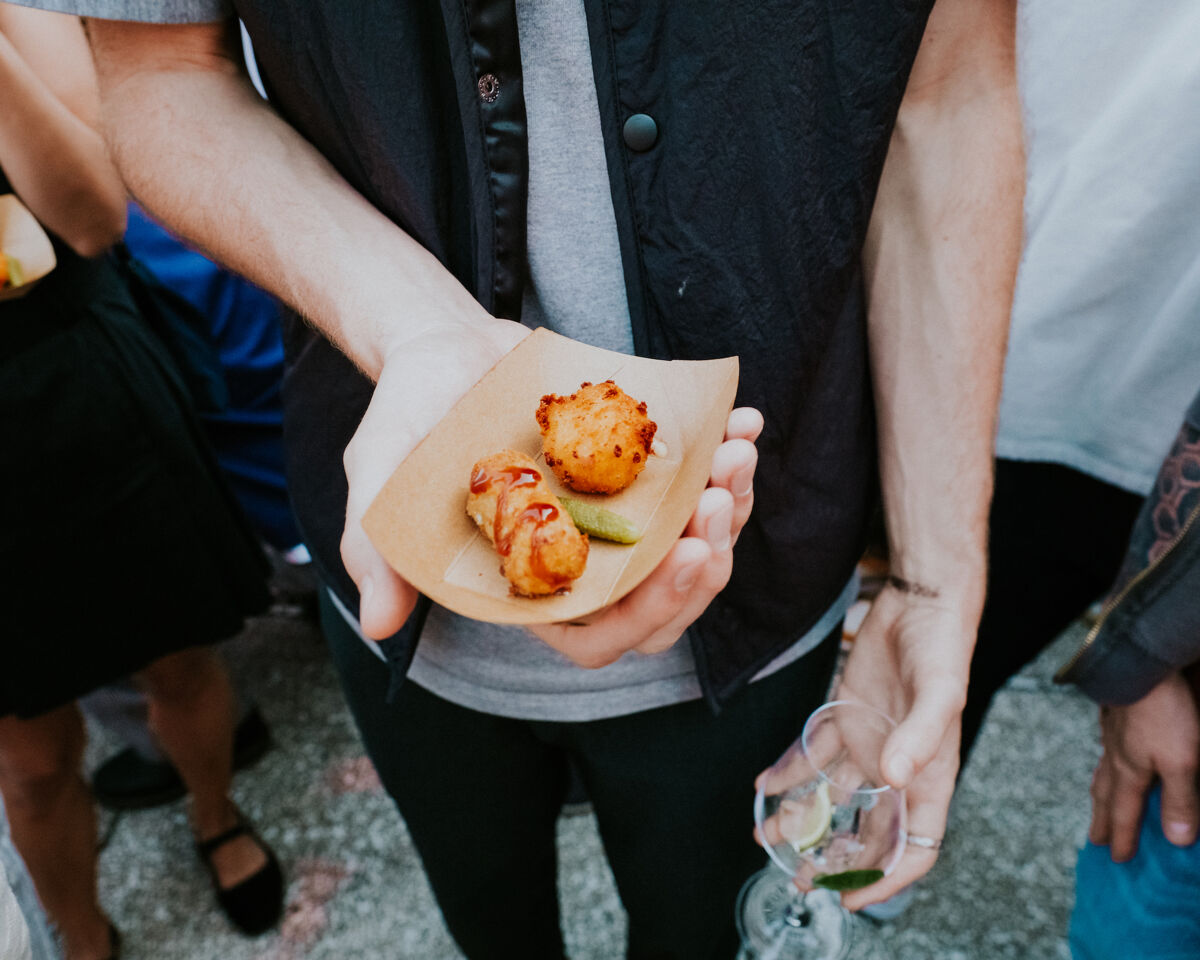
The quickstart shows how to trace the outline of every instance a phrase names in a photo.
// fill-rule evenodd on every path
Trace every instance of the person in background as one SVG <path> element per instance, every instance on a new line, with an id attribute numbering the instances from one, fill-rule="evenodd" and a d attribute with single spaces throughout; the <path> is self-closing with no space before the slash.
<path id="1" fill-rule="evenodd" d="M 113 152 L 136 198 L 170 229 L 289 303 L 287 422 L 290 489 L 315 562 L 332 590 L 325 629 L 357 723 L 414 839 L 451 931 L 469 957 L 561 956 L 553 830 L 571 757 L 579 763 L 629 918 L 629 957 L 729 957 L 735 950 L 734 895 L 763 859 L 746 828 L 752 778 L 778 755 L 824 696 L 881 472 L 896 573 L 861 630 L 845 676 L 853 691 L 901 721 L 883 760 L 891 784 L 907 787 L 912 844 L 894 875 L 864 897 L 916 878 L 933 866 L 957 767 L 957 723 L 981 600 L 994 412 L 1020 234 L 1021 142 L 1012 66 L 1012 0 L 943 0 L 872 6 L 784 0 L 708 4 L 502 1 L 324 4 L 321 17 L 287 0 L 181 0 L 156 6 L 128 0 L 50 0 L 89 18 Z M 740 397 L 687 531 L 643 583 L 589 624 L 500 630 L 424 604 L 371 547 L 359 521 L 386 477 L 477 379 L 536 325 L 597 345 L 670 360 L 739 355 Z M 235 13 L 247 24 L 270 103 L 258 99 L 241 64 Z M 472 823 L 493 822 L 484 857 Z"/>
<path id="2" fill-rule="evenodd" d="M 302 538 L 291 509 L 284 470 L 282 388 L 284 365 L 280 307 L 276 299 L 242 278 L 223 269 L 198 252 L 188 249 L 135 204 L 130 204 L 124 242 L 132 256 L 145 265 L 162 284 L 192 305 L 206 326 L 204 332 L 215 348 L 228 395 L 222 410 L 201 411 L 201 421 L 229 485 L 262 540 L 281 555 L 302 548 Z"/>
<path id="3" fill-rule="evenodd" d="M 189 787 L 191 824 L 199 857 L 209 873 L 216 898 L 232 922 L 251 933 L 274 925 L 282 910 L 283 872 L 229 797 L 233 702 L 228 678 L 211 644 L 232 634 L 267 602 L 264 559 L 206 449 L 178 371 L 136 307 L 127 277 L 105 253 L 124 233 L 126 195 L 97 130 L 96 76 L 79 20 L 3 5 L 0 17 L 0 192 L 14 192 L 50 234 L 58 266 L 21 295 L 0 303 L 0 466 L 7 491 L 0 512 L 0 597 L 7 611 L 0 659 L 0 783 L 11 832 L 69 960 L 102 960 L 119 955 L 120 938 L 97 898 L 95 809 L 80 769 L 85 733 L 75 699 L 96 687 L 131 673 L 146 687 L 154 732 Z"/>
<path id="4" fill-rule="evenodd" d="M 1020 20 L 1018 70 L 1027 130 L 1026 241 L 1018 276 L 999 418 L 995 490 L 990 517 L 988 589 L 963 717 L 962 756 L 965 763 L 995 692 L 1103 594 L 1118 572 L 1132 525 L 1196 383 L 1200 360 L 1200 218 L 1196 214 L 1200 185 L 1200 127 L 1191 121 L 1200 95 L 1200 5 L 1181 0 L 1147 6 L 1114 0 L 1026 5 Z"/>
<path id="5" fill-rule="evenodd" d="M 1103 751 L 1092 784 L 1093 809 L 1089 840 L 1077 861 L 1075 905 L 1070 924 L 1070 946 L 1075 960 L 1178 960 L 1200 956 L 1200 801 L 1197 777 L 1200 767 L 1200 400 L 1197 394 L 1134 527 L 1123 566 L 1101 615 L 1077 655 L 1063 667 L 1056 680 L 1075 684 L 1099 704 Z"/>
<path id="6" fill-rule="evenodd" d="M 965 768 L 995 693 L 1079 617 L 1110 585 L 1121 563 L 1129 532 L 1200 369 L 1200 330 L 1195 306 L 1200 300 L 1200 219 L 1194 215 L 1200 184 L 1192 110 L 1200 95 L 1200 56 L 1191 40 L 1200 28 L 1200 7 L 1182 0 L 1145 7 L 1118 0 L 1024 5 L 1018 21 L 1017 62 L 1027 144 L 1024 246 L 1014 299 L 996 444 L 995 485 L 989 520 L 987 593 L 974 652 L 962 724 L 960 773 Z M 912 891 L 868 910 L 875 919 L 891 919 L 908 907 Z"/>
<path id="7" fill-rule="evenodd" d="M 291 510 L 284 472 L 282 399 L 283 355 L 280 307 L 272 297 L 179 242 L 132 203 L 124 240 L 127 250 L 162 284 L 191 304 L 206 340 L 213 345 L 226 395 L 220 409 L 200 409 L 200 419 L 226 480 L 272 559 L 273 612 L 316 619 L 316 587 L 310 561 Z M 129 680 L 96 690 L 81 701 L 84 711 L 129 745 L 102 763 L 92 774 L 92 788 L 99 804 L 114 809 L 139 809 L 171 802 L 184 795 L 187 789 L 147 728 L 145 698 L 138 686 Z M 255 701 L 248 681 L 228 660 L 239 706 L 239 720 L 234 737 L 234 770 L 244 769 L 265 754 L 271 745 L 270 729 Z"/>

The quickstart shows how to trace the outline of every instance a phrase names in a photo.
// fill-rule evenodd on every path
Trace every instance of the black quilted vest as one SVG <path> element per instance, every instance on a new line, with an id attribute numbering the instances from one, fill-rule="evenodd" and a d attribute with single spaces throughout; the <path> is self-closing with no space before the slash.
<path id="1" fill-rule="evenodd" d="M 692 631 L 694 652 L 705 693 L 714 709 L 813 624 L 838 595 L 859 556 L 877 488 L 860 253 L 891 130 L 932 0 L 584 0 L 636 349 L 652 357 L 698 359 L 738 354 L 742 362 L 738 404 L 754 405 L 765 414 L 753 518 L 736 545 L 733 579 Z M 493 314 L 518 319 L 525 273 L 526 129 L 514 0 L 236 0 L 274 105 L 370 201 L 435 254 Z M 368 402 L 371 387 L 329 343 L 294 318 L 287 337 L 290 361 L 285 390 L 292 494 L 302 527 L 322 574 L 352 610 L 358 601 L 337 553 L 346 500 L 341 455 Z M 422 620 L 419 615 L 385 646 L 399 681 L 408 665 Z M 624 123 L 634 113 L 654 118 L 658 138 L 638 151 L 625 142 Z"/>

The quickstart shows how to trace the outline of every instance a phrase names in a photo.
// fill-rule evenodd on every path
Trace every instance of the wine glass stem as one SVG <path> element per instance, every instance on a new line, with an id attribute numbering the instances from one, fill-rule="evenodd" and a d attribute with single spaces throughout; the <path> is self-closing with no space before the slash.
<path id="1" fill-rule="evenodd" d="M 784 922 L 789 926 L 795 928 L 804 928 L 808 926 L 812 919 L 811 911 L 807 907 L 805 894 L 793 888 L 793 894 L 789 903 L 787 911 L 784 917 Z"/>

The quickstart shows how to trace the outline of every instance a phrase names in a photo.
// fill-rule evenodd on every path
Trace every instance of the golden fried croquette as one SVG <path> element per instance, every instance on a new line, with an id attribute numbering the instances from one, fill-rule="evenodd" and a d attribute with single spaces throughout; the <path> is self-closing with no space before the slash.
<path id="1" fill-rule="evenodd" d="M 500 572 L 510 581 L 513 594 L 534 597 L 563 591 L 584 572 L 588 553 L 588 537 L 577 530 L 572 520 L 548 486 L 534 461 L 523 453 L 505 450 L 476 462 L 472 469 L 466 508 L 469 515 L 494 545 L 501 558 Z"/>
<path id="2" fill-rule="evenodd" d="M 635 401 L 610 379 L 598 384 L 582 383 L 578 391 L 566 397 L 551 394 L 543 396 L 536 417 L 542 433 L 545 461 L 564 484 L 576 491 L 596 493 L 615 493 L 627 487 L 645 467 L 657 428 L 656 423 L 648 418 L 646 403 Z"/>

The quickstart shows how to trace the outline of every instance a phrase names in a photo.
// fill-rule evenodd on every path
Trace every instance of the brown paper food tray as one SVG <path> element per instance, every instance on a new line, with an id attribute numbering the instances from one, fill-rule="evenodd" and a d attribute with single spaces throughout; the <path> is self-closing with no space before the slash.
<path id="1" fill-rule="evenodd" d="M 683 532 L 709 479 L 713 453 L 722 440 L 739 379 L 737 357 L 705 361 L 659 361 L 606 351 L 539 329 L 520 343 L 471 389 L 395 471 L 363 518 L 364 529 L 386 560 L 404 579 L 439 604 L 459 614 L 482 621 L 525 624 L 575 620 L 616 602 L 652 572 Z M 630 519 L 643 530 L 643 539 L 631 546 L 591 539 L 587 568 L 568 593 L 538 598 L 512 597 L 507 579 L 499 573 L 499 556 L 464 511 L 471 468 L 477 460 L 509 447 L 536 459 L 554 493 L 598 502 Z M 535 414 L 543 394 L 571 394 L 585 381 L 600 382 L 611 378 L 630 395 L 646 404 L 665 452 L 650 457 L 642 474 L 626 490 L 611 496 L 579 494 L 565 488 L 545 465 Z"/>
<path id="2" fill-rule="evenodd" d="M 56 267 L 56 257 L 51 242 L 39 223 L 14 194 L 1 194 L 0 199 L 0 252 L 16 258 L 20 263 L 26 281 L 20 286 L 0 289 L 0 300 L 18 297 L 29 291 L 36 282 Z"/>

